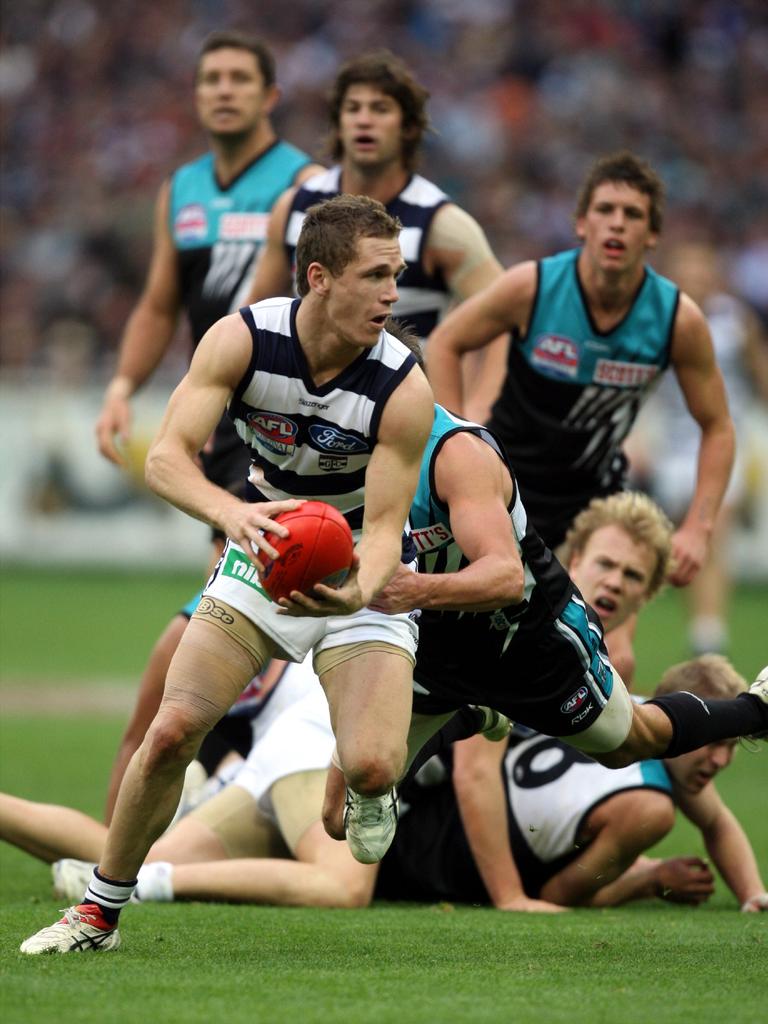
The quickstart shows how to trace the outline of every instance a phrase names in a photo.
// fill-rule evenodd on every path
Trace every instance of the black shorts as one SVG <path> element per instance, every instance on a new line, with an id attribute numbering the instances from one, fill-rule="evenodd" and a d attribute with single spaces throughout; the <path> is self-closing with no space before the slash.
<path id="1" fill-rule="evenodd" d="M 426 788 L 414 783 L 400 790 L 401 816 L 393 843 L 381 863 L 375 890 L 376 899 L 424 902 L 444 901 L 487 904 L 489 897 L 477 870 L 462 824 L 451 781 L 449 777 L 446 782 Z"/>
<path id="2" fill-rule="evenodd" d="M 452 640 L 442 635 L 439 643 L 433 643 L 425 628 L 421 629 L 414 679 L 413 711 L 424 714 L 443 714 L 468 703 L 489 706 L 505 714 L 514 721 L 550 736 L 564 737 L 578 734 L 593 725 L 605 706 L 613 688 L 613 673 L 603 641 L 603 630 L 598 616 L 576 591 L 558 617 L 531 630 L 520 627 L 500 658 L 484 657 L 480 644 L 462 644 L 460 622 Z"/>

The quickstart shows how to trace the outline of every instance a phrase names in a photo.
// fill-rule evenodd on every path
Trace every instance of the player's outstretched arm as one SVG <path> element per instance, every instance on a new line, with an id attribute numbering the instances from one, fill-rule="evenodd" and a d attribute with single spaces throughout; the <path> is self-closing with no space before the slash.
<path id="1" fill-rule="evenodd" d="M 671 362 L 690 413 L 701 429 L 701 434 L 695 491 L 682 524 L 673 537 L 673 572 L 670 577 L 671 583 L 681 586 L 688 584 L 698 571 L 705 560 L 710 540 L 731 473 L 735 449 L 735 433 L 729 411 L 723 378 L 716 361 L 709 329 L 702 313 L 688 296 L 681 294 L 671 351 Z"/>
<path id="2" fill-rule="evenodd" d="M 243 547 L 249 555 L 257 548 L 269 557 L 277 557 L 277 553 L 262 533 L 264 529 L 282 537 L 288 535 L 288 530 L 271 519 L 280 512 L 298 508 L 302 502 L 294 500 L 256 503 L 247 503 L 207 480 L 197 462 L 197 455 L 219 421 L 234 390 L 248 367 L 251 354 L 251 334 L 238 313 L 223 318 L 211 327 L 200 343 L 187 373 L 171 397 L 164 417 L 148 455 L 145 470 L 148 486 L 163 498 L 193 517 L 217 527 Z"/>
<path id="3" fill-rule="evenodd" d="M 422 371 L 415 366 L 395 391 L 385 407 L 380 424 L 378 440 L 366 472 L 365 510 L 362 536 L 357 548 L 360 559 L 359 583 L 364 605 L 368 605 L 373 597 L 385 584 L 400 563 L 402 534 L 418 482 L 422 456 L 434 420 L 434 403 L 431 390 Z"/>
<path id="4" fill-rule="evenodd" d="M 522 330 L 527 322 L 535 294 L 537 272 L 535 263 L 531 261 L 512 267 L 481 291 L 473 295 L 450 312 L 429 336 L 426 352 L 428 373 L 437 402 L 453 412 L 462 413 L 464 406 L 461 363 L 462 355 L 482 348 L 507 332 L 517 328 Z"/>
<path id="5" fill-rule="evenodd" d="M 442 446 L 435 462 L 434 475 L 438 497 L 448 506 L 452 534 L 470 563 L 457 572 L 429 574 L 399 571 L 371 605 L 390 614 L 415 608 L 446 610 L 489 611 L 519 602 L 523 597 L 524 571 L 515 540 L 507 507 L 512 493 L 511 477 L 503 462 L 487 443 L 467 432 L 460 432 L 450 437 Z"/>
<path id="6" fill-rule="evenodd" d="M 708 853 L 717 869 L 743 909 L 756 909 L 768 911 L 768 897 L 751 844 L 739 821 L 724 802 L 711 781 L 696 795 L 679 794 L 678 803 L 682 811 L 701 831 Z"/>
<path id="7" fill-rule="evenodd" d="M 482 228 L 470 214 L 454 204 L 447 204 L 437 212 L 430 228 L 426 248 L 426 260 L 440 268 L 449 288 L 454 305 L 464 301 L 488 287 L 502 275 L 503 269 L 494 254 Z M 463 355 L 461 368 L 464 396 L 463 415 L 480 422 L 486 421 L 503 382 L 507 348 L 507 336 L 506 332 L 481 349 Z"/>
<path id="8" fill-rule="evenodd" d="M 532 899 L 527 896 L 510 846 L 507 824 L 507 805 L 501 774 L 501 763 L 507 748 L 506 742 L 490 742 L 478 734 L 453 745 L 453 783 L 464 830 L 479 873 L 494 906 L 499 910 L 533 912 L 559 912 L 565 908 L 543 900 Z"/>
<path id="9" fill-rule="evenodd" d="M 106 389 L 101 412 L 95 428 L 99 449 L 102 455 L 120 465 L 124 460 L 123 448 L 130 438 L 131 426 L 130 398 L 155 370 L 172 340 L 177 322 L 180 303 L 176 255 L 169 227 L 169 201 L 170 185 L 166 181 L 159 193 L 155 210 L 152 258 L 145 287 L 125 326 L 114 376 Z"/>
<path id="10" fill-rule="evenodd" d="M 674 809 L 670 800 L 661 793 L 637 790 L 617 794 L 598 807 L 588 818 L 587 830 L 594 835 L 584 852 L 544 884 L 541 891 L 541 898 L 566 906 L 614 906 L 636 899 L 649 898 L 660 895 L 655 870 L 639 872 L 629 870 L 640 855 L 666 835 L 674 825 Z"/>

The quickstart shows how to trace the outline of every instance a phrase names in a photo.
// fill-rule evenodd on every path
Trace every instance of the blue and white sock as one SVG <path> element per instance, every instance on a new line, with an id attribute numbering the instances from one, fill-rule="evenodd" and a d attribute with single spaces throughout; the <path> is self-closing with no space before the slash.
<path id="1" fill-rule="evenodd" d="M 128 902 L 137 884 L 137 880 L 127 881 L 108 879 L 99 873 L 98 868 L 94 868 L 93 874 L 82 902 L 99 905 L 105 920 L 111 923 L 116 923 L 120 912 Z"/>

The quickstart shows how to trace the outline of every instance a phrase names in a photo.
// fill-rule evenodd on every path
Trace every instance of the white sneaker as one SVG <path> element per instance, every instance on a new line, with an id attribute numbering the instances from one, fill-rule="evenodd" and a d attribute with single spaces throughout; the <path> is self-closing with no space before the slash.
<path id="1" fill-rule="evenodd" d="M 394 787 L 389 793 L 374 797 L 365 797 L 352 791 L 347 786 L 344 816 L 344 825 L 348 844 L 355 859 L 362 863 L 370 864 L 379 862 L 387 851 L 394 837 L 398 821 L 397 799 Z"/>
<path id="2" fill-rule="evenodd" d="M 120 937 L 116 925 L 110 925 L 104 921 L 99 909 L 93 904 L 71 907 L 63 911 L 64 917 L 54 925 L 42 929 L 21 944 L 20 951 L 27 954 L 58 953 L 92 951 L 110 951 L 120 947 Z"/>
<path id="3" fill-rule="evenodd" d="M 90 862 L 69 858 L 55 861 L 51 866 L 54 898 L 72 902 L 77 905 L 83 898 L 91 879 L 93 870 L 96 865 Z"/>

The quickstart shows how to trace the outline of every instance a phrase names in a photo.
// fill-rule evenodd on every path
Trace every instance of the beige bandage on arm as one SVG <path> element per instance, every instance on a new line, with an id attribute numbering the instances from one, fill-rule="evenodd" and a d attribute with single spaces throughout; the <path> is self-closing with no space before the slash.
<path id="1" fill-rule="evenodd" d="M 452 253 L 456 254 L 455 265 L 449 269 L 446 276 L 452 292 L 458 293 L 463 298 L 462 285 L 463 279 L 488 260 L 500 273 L 500 266 L 481 227 L 471 215 L 454 204 L 447 204 L 438 211 L 433 220 L 427 239 L 427 246 L 447 256 Z"/>

